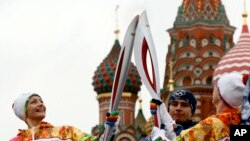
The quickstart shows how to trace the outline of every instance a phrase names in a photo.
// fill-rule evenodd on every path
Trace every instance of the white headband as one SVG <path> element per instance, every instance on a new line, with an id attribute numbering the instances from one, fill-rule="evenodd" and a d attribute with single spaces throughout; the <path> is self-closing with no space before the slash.
<path id="1" fill-rule="evenodd" d="M 22 120 L 25 121 L 26 115 L 26 103 L 29 99 L 30 97 L 34 95 L 38 95 L 39 97 L 39 95 L 35 93 L 32 93 L 28 92 L 30 93 L 25 93 L 20 95 L 20 96 L 16 98 L 12 106 L 12 108 L 16 116 Z"/>

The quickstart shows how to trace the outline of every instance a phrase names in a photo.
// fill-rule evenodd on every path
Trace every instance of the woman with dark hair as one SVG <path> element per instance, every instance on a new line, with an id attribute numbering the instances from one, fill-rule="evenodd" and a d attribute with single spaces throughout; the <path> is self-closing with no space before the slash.
<path id="1" fill-rule="evenodd" d="M 92 136 L 89 134 L 83 132 L 76 128 L 72 126 L 65 126 L 67 125 L 57 127 L 52 125 L 52 124 L 43 121 L 46 115 L 46 107 L 40 95 L 39 95 L 35 93 L 26 93 L 21 95 L 20 95 L 14 102 L 12 106 L 14 112 L 17 117 L 22 120 L 26 123 L 28 127 L 27 129 L 19 130 L 19 132 L 16 137 L 15 137 L 9 141 L 31 141 L 35 140 L 50 141 L 93 141 L 104 140 L 99 136 Z M 119 115 L 115 115 L 116 117 Z"/>

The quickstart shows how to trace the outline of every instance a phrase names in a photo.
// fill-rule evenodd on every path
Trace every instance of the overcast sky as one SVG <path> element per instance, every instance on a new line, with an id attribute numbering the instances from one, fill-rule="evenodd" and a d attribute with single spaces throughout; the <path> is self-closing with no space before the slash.
<path id="1" fill-rule="evenodd" d="M 109 52 L 114 42 L 115 16 L 114 10 L 117 4 L 120 6 L 118 12 L 118 24 L 121 31 L 119 40 L 121 44 L 128 25 L 136 14 L 140 14 L 143 10 L 147 10 L 149 22 L 155 43 L 161 78 L 160 82 L 162 87 L 165 68 L 165 58 L 169 41 L 169 36 L 165 29 L 173 28 L 173 23 L 177 14 L 177 9 L 181 4 L 183 0 L 77 0 L 0 0 L 0 106 L 1 110 L 0 123 L 0 127 L 1 140 L 5 141 L 15 136 L 20 128 L 26 128 L 26 124 L 15 116 L 11 107 L 14 99 L 23 92 L 34 92 L 40 94 L 43 98 L 47 107 L 47 115 L 45 120 L 55 125 L 61 125 L 65 124 L 72 125 L 88 133 L 91 133 L 91 128 L 99 123 L 99 114 L 98 103 L 96 99 L 96 94 L 91 83 L 94 72 Z M 238 39 L 242 23 L 243 0 L 223 0 L 231 25 L 237 27 L 234 37 L 235 41 Z M 143 85 L 141 93 L 143 100 L 143 112 L 147 119 L 150 116 L 149 105 L 150 96 Z M 247 9 L 250 9 L 250 2 L 247 1 Z M 138 109 L 138 102 L 135 108 Z"/>

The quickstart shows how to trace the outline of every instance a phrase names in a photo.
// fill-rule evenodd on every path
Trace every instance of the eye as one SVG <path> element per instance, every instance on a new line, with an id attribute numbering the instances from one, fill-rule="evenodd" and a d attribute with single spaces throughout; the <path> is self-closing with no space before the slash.
<path id="1" fill-rule="evenodd" d="M 30 104 L 36 104 L 37 102 L 37 100 L 36 99 L 32 99 L 30 102 Z"/>
<path id="2" fill-rule="evenodd" d="M 29 103 L 34 104 L 36 103 L 36 100 L 33 100 Z"/>
<path id="3" fill-rule="evenodd" d="M 40 99 L 38 100 L 42 103 L 44 103 L 42 99 Z"/>
<path id="4" fill-rule="evenodd" d="M 182 103 L 181 105 L 184 107 L 189 107 L 189 104 L 187 103 Z"/>
<path id="5" fill-rule="evenodd" d="M 170 103 L 172 104 L 170 105 L 174 106 L 178 106 L 178 102 L 174 101 Z"/>

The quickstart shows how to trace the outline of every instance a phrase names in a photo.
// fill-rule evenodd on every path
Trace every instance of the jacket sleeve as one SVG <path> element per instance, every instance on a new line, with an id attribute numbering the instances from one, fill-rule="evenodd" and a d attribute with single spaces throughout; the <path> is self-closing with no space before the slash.
<path id="1" fill-rule="evenodd" d="M 206 140 L 206 137 L 211 135 L 208 135 L 211 133 L 212 129 L 212 120 L 208 118 L 209 119 L 206 119 L 200 122 L 194 126 L 188 129 L 182 131 L 179 136 L 176 137 L 174 141 L 182 141 L 187 140 L 191 141 Z"/>
<path id="2" fill-rule="evenodd" d="M 208 119 L 203 120 L 194 126 L 188 129 L 182 131 L 179 136 L 178 136 L 173 140 L 176 141 L 183 141 L 187 140 L 191 141 L 206 140 L 210 139 L 217 140 L 221 139 L 226 136 L 229 136 L 229 129 L 220 119 L 212 117 L 206 118 Z"/>
<path id="3" fill-rule="evenodd" d="M 84 132 L 83 132 L 80 130 L 74 127 L 72 127 L 73 129 L 73 141 L 98 141 L 99 139 L 99 137 L 95 136 L 93 136 Z"/>

